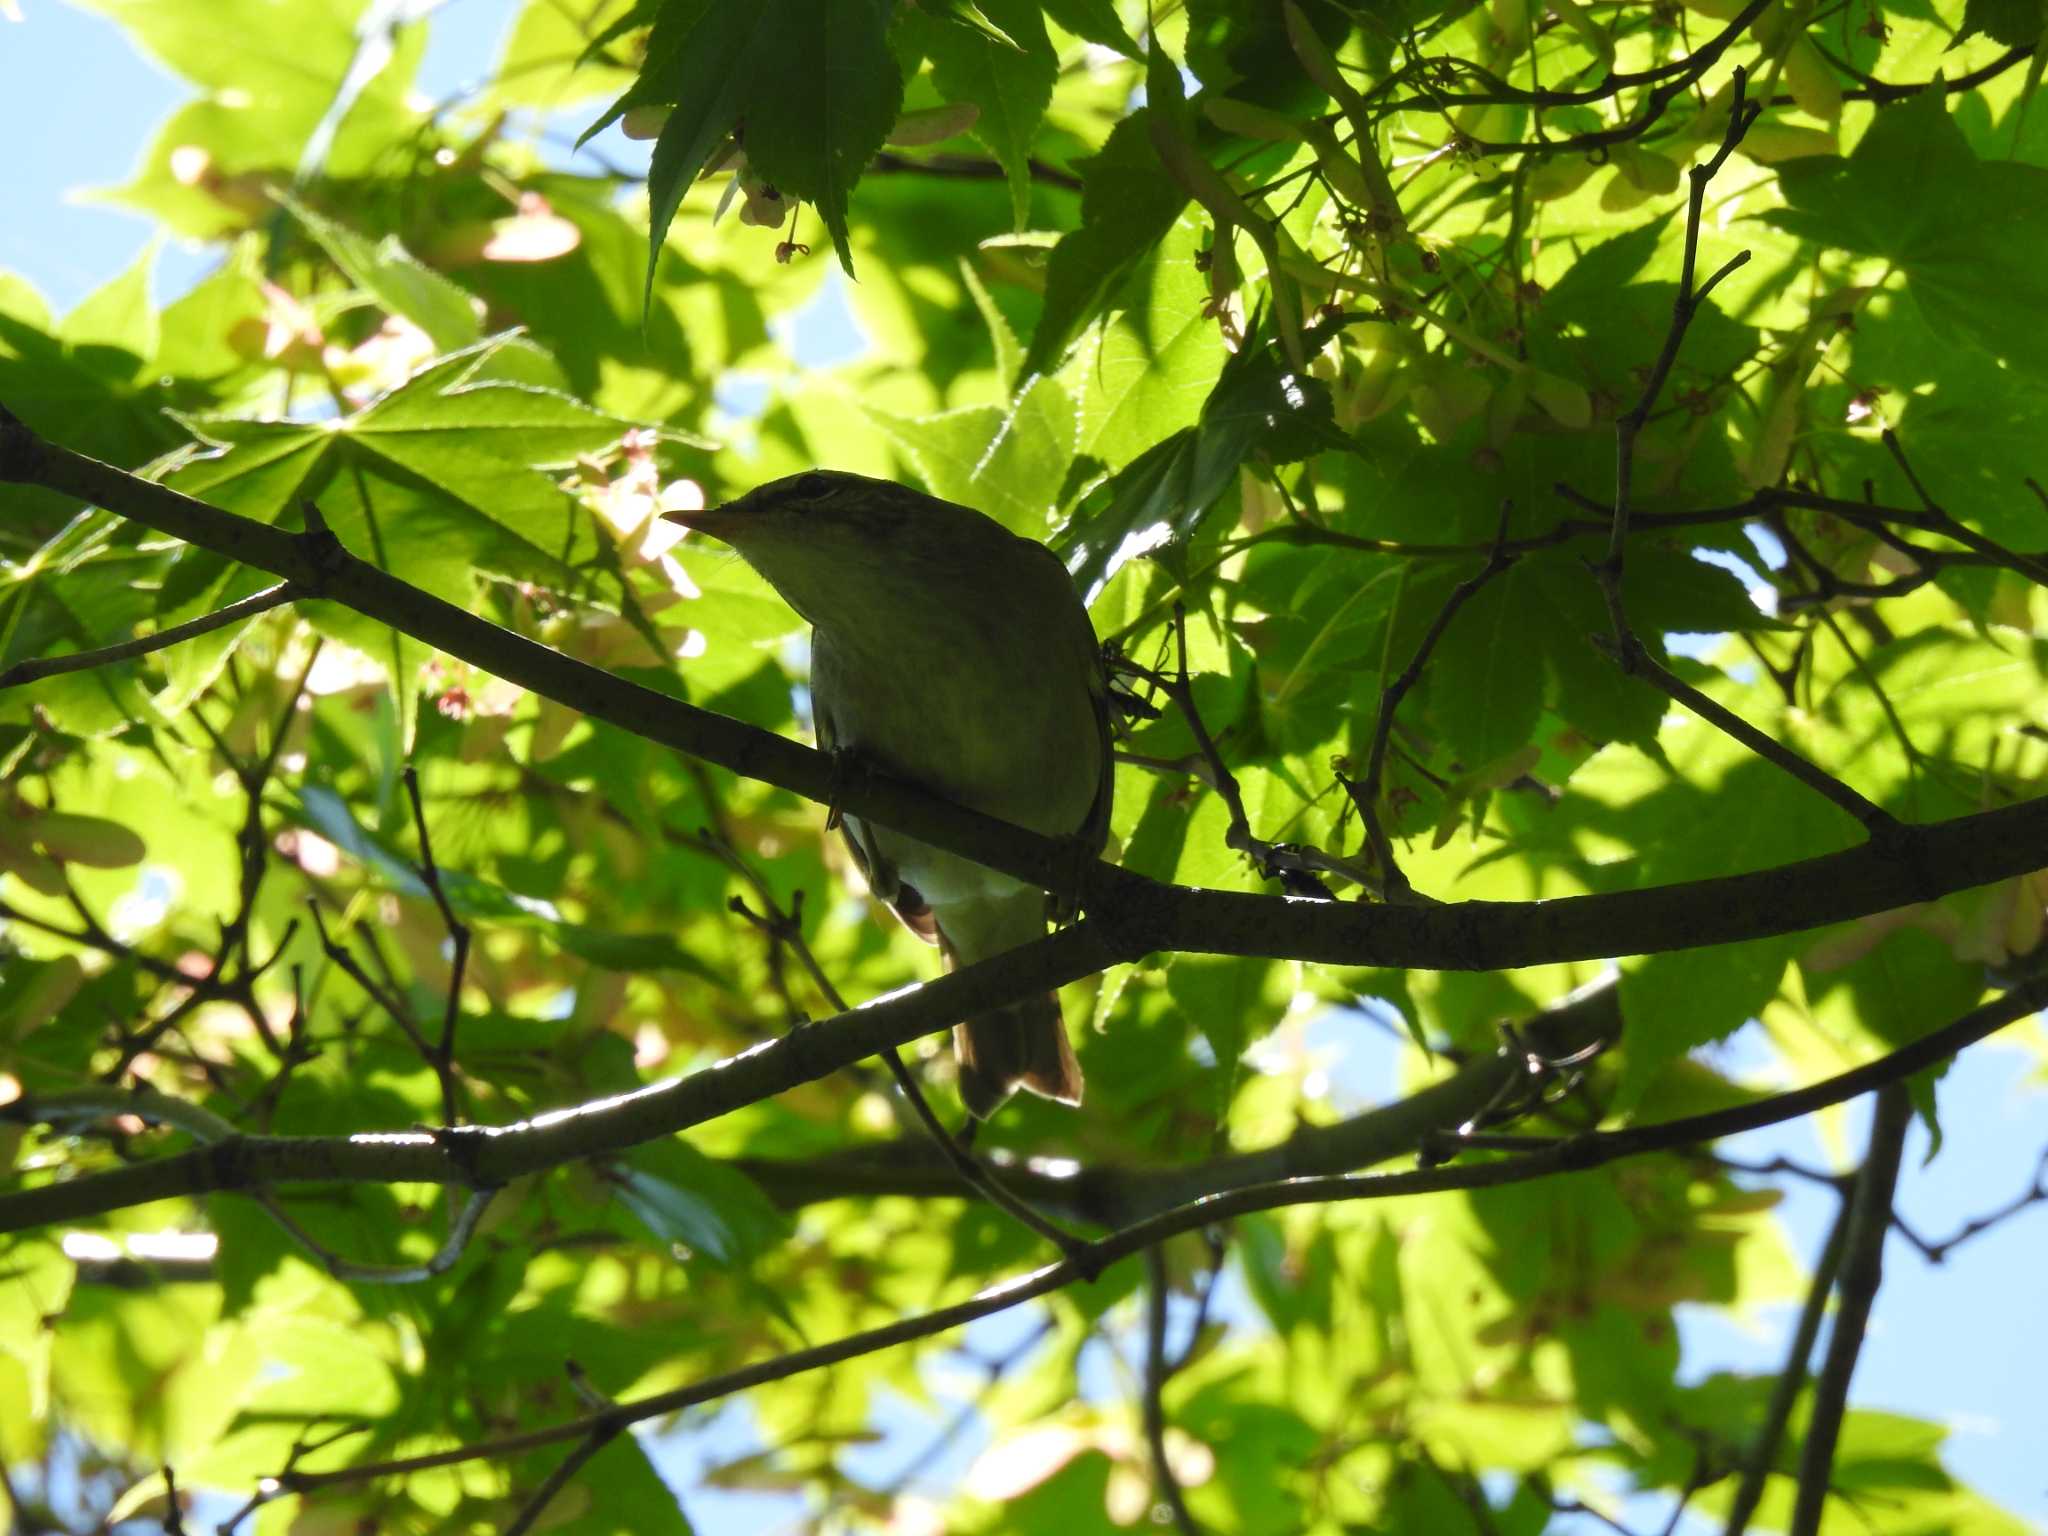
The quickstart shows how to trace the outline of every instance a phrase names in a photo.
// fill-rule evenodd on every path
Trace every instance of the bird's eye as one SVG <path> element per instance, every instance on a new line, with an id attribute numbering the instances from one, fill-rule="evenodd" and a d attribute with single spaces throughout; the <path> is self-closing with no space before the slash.
<path id="1" fill-rule="evenodd" d="M 844 486 L 834 477 L 820 473 L 804 474 L 798 482 L 797 490 L 801 500 L 807 503 L 822 501 L 838 493 Z"/>

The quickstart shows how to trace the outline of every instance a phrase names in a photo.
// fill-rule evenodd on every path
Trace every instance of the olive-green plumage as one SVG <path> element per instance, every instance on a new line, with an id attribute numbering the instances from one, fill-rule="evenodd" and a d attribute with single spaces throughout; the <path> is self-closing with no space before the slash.
<path id="1" fill-rule="evenodd" d="M 1048 550 L 971 509 L 886 482 L 841 472 L 815 471 L 778 480 L 718 509 L 670 515 L 731 545 L 813 625 L 811 697 L 820 747 L 851 752 L 960 804 L 1049 835 L 1077 836 L 1094 852 L 1107 836 L 1112 782 L 1106 680 L 1097 641 L 1067 572 Z M 1047 921 L 1043 891 L 904 835 L 848 816 L 844 831 L 872 889 L 953 964 L 968 964 L 1040 937 Z M 1020 1086 L 1063 1103 L 1079 1103 L 1083 1084 L 1052 993 L 968 1020 L 954 1030 L 962 1100 L 983 1119 Z"/>

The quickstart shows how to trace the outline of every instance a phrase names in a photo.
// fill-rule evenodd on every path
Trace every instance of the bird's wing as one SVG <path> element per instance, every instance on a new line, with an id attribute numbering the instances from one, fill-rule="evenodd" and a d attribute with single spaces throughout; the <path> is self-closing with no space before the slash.
<path id="1" fill-rule="evenodd" d="M 1089 678 L 1089 686 L 1096 717 L 1099 763 L 1096 793 L 1080 831 L 1083 844 L 1092 855 L 1101 849 L 1107 840 L 1111 820 L 1115 773 L 1109 706 L 1108 674 L 1098 644 Z M 1092 628 L 1089 639 L 1093 643 Z"/>
<path id="2" fill-rule="evenodd" d="M 1101 645 L 1083 608 L 1078 604 L 1078 641 L 1088 659 L 1088 686 L 1095 716 L 1098 751 L 1097 789 L 1086 814 L 1076 833 L 1091 854 L 1100 850 L 1107 840 L 1111 817 L 1115 770 L 1109 703 L 1109 680 Z M 1049 548 L 1032 540 L 1025 539 L 1059 574 L 1059 580 L 1071 586 L 1072 578 L 1061 559 Z"/>
<path id="3" fill-rule="evenodd" d="M 929 903 L 918 889 L 902 880 L 896 864 L 884 854 L 867 824 L 854 816 L 840 815 L 840 826 L 848 849 L 866 884 L 876 897 L 886 903 L 910 931 L 926 943 L 939 944 L 938 926 Z M 834 754 L 844 749 L 835 714 L 836 676 L 831 645 L 823 631 L 814 629 L 812 651 L 812 713 L 819 749 Z"/>

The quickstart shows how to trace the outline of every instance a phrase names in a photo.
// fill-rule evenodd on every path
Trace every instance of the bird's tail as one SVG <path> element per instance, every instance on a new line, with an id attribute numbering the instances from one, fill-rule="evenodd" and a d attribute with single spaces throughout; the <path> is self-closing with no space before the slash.
<path id="1" fill-rule="evenodd" d="M 954 1027 L 959 1089 L 965 1106 L 976 1119 L 986 1119 L 1019 1087 L 1069 1106 L 1081 1103 L 1083 1084 L 1081 1071 L 1065 1031 L 1057 994 L 1049 992 L 983 1014 Z"/>
<path id="2" fill-rule="evenodd" d="M 1057 993 L 1049 991 L 975 1016 L 954 1028 L 960 1096 L 976 1119 L 986 1119 L 1018 1088 L 1067 1105 L 1078 1105 L 1082 1099 L 1083 1077 L 1065 1031 Z M 934 930 L 949 970 L 1041 938 L 1046 928 L 1044 893 L 1020 884 L 987 900 L 950 902 L 935 911 Z"/>

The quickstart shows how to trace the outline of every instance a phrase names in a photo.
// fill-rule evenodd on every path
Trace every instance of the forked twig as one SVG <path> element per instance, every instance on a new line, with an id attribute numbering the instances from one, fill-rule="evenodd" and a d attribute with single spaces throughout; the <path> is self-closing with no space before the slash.
<path id="1" fill-rule="evenodd" d="M 1517 557 L 1509 550 L 1507 537 L 1514 503 L 1501 502 L 1495 536 L 1483 566 L 1452 589 L 1402 672 L 1383 689 L 1365 776 L 1361 781 L 1339 778 L 1362 816 L 1378 868 L 1385 900 L 1414 900 L 1417 894 L 1396 862 L 1391 843 L 1377 811 L 1391 732 L 1398 706 L 1422 675 L 1432 653 L 1460 609 L 1485 586 L 1512 566 Z"/>
<path id="2" fill-rule="evenodd" d="M 1873 839 L 1901 840 L 1905 829 L 1890 814 L 1806 758 L 1778 742 L 1664 667 L 1645 648 L 1627 618 L 1623 589 L 1636 442 L 1668 378 L 1691 323 L 1715 287 L 1749 260 L 1749 252 L 1741 251 L 1695 287 L 1698 246 L 1706 188 L 1736 148 L 1760 108 L 1746 101 L 1746 73 L 1739 68 L 1734 75 L 1729 119 L 1720 145 L 1707 162 L 1688 170 L 1689 196 L 1680 280 L 1664 342 L 1636 403 L 1617 420 L 1615 489 L 1607 553 L 1593 568 L 1608 610 L 1612 636 L 1599 642 L 1627 675 L 1640 678 L 1853 816 Z"/>
<path id="3" fill-rule="evenodd" d="M 879 1054 L 918 1120 L 959 1177 L 984 1198 L 1036 1234 L 1053 1243 L 1067 1260 L 1087 1266 L 1087 1242 L 1064 1229 L 1009 1190 L 947 1131 L 896 1048 L 890 1047 Z M 802 936 L 800 924 L 780 907 L 766 884 L 722 837 L 706 828 L 699 836 L 721 859 L 748 881 L 766 911 L 757 914 L 741 896 L 733 896 L 728 905 L 734 913 L 791 950 L 834 1012 L 846 1013 L 847 1005 Z"/>
<path id="4" fill-rule="evenodd" d="M 450 977 L 447 985 L 441 1034 L 427 1055 L 439 1081 L 445 1125 L 459 1124 L 461 1116 L 454 1055 L 461 994 L 471 942 L 471 929 L 454 914 L 432 851 L 416 768 L 408 763 L 402 776 L 412 808 L 420 850 L 422 879 L 437 906 L 452 947 Z"/>

